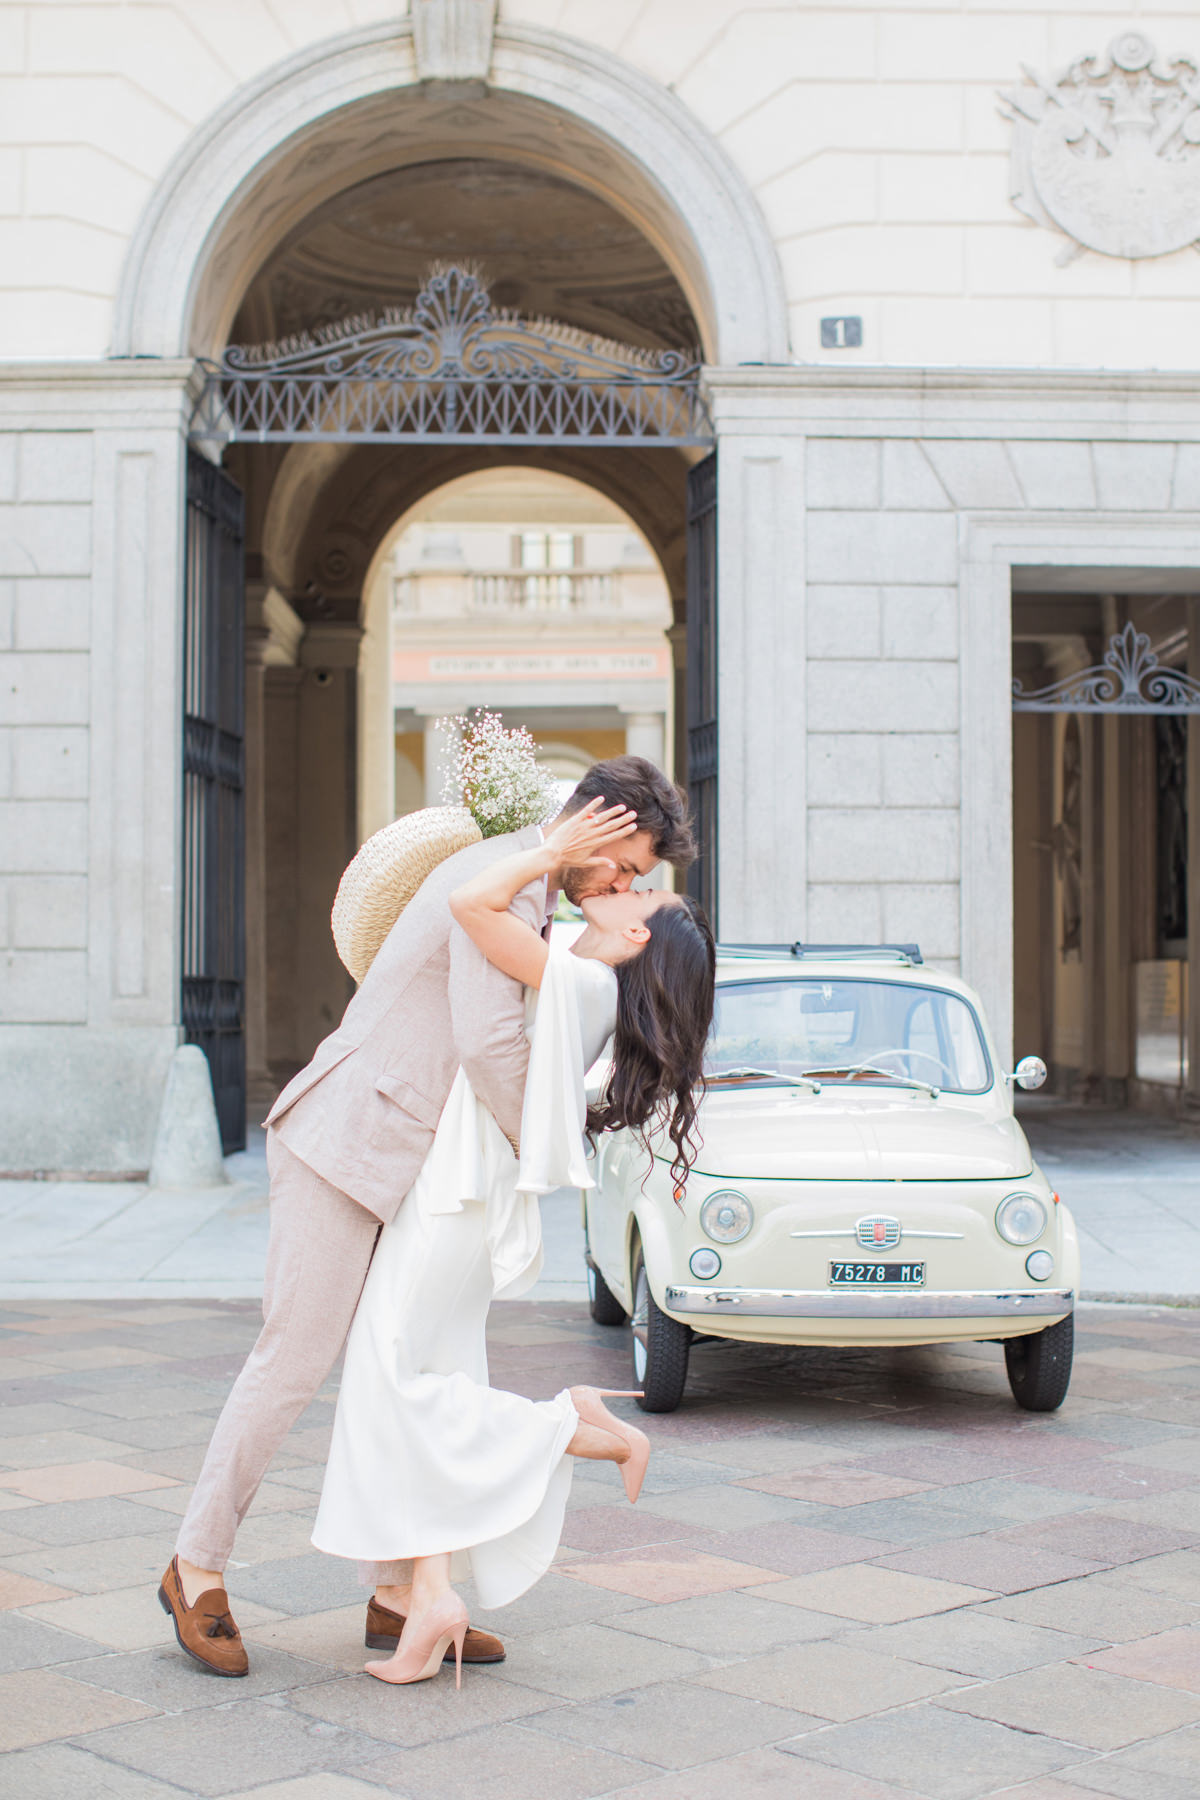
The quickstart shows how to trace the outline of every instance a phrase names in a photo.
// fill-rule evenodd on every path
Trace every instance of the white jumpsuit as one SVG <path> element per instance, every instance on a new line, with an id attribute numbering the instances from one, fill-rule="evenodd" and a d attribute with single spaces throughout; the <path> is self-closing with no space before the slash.
<path id="1" fill-rule="evenodd" d="M 616 1015 L 616 978 L 610 966 L 554 946 L 537 996 L 522 1122 L 520 1167 L 506 1139 L 460 1069 L 423 1168 L 393 1222 L 381 1232 L 348 1341 L 329 1459 L 312 1542 L 323 1551 L 364 1562 L 383 1562 L 452 1551 L 452 1579 L 473 1578 L 481 1607 L 502 1607 L 528 1589 L 547 1570 L 558 1544 L 572 1472 L 566 1449 L 579 1421 L 566 1391 L 541 1403 L 489 1387 L 484 1327 L 492 1298 L 520 1295 L 537 1280 L 542 1261 L 539 1195 L 561 1186 L 591 1188 L 584 1143 L 584 1074 L 611 1035 Z"/>

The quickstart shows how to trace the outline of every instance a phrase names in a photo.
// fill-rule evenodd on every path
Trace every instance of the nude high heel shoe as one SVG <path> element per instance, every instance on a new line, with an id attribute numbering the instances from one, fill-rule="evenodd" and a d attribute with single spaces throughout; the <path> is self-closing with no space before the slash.
<path id="1" fill-rule="evenodd" d="M 650 1444 L 646 1435 L 637 1428 L 626 1424 L 615 1416 L 603 1404 L 604 1399 L 610 1397 L 642 1398 L 642 1390 L 600 1390 L 590 1387 L 582 1386 L 570 1390 L 573 1404 L 581 1420 L 605 1431 L 625 1443 L 629 1452 L 627 1460 L 617 1465 L 630 1503 L 636 1503 L 642 1486 L 650 1454 Z"/>
<path id="2" fill-rule="evenodd" d="M 406 1621 L 396 1652 L 388 1660 L 365 1663 L 365 1672 L 387 1683 L 400 1685 L 413 1683 L 432 1678 L 442 1665 L 447 1648 L 452 1642 L 455 1650 L 456 1689 L 461 1689 L 462 1650 L 469 1623 L 468 1611 L 456 1594 L 450 1594 L 433 1606 L 416 1624 L 411 1617 Z"/>

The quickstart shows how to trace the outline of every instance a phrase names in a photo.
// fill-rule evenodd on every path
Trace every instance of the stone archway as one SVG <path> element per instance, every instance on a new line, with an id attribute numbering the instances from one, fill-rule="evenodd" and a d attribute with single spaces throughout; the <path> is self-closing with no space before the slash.
<path id="1" fill-rule="evenodd" d="M 115 315 L 113 354 L 124 356 L 211 354 L 224 346 L 238 305 L 258 266 L 308 212 L 335 194 L 384 170 L 460 153 L 466 136 L 485 154 L 556 170 L 615 206 L 656 246 L 680 283 L 699 325 L 709 363 L 779 363 L 789 356 L 786 304 L 776 253 L 756 199 L 722 150 L 676 97 L 616 57 L 553 32 L 510 26 L 496 28 L 483 92 L 424 80 L 410 24 L 369 27 L 302 52 L 242 89 L 188 140 L 147 208 L 125 264 Z"/>

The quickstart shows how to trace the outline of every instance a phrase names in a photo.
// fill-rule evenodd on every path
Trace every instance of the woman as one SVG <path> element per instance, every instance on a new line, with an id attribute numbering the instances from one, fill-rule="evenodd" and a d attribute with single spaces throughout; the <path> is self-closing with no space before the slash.
<path id="1" fill-rule="evenodd" d="M 647 1146 L 656 1127 L 666 1128 L 676 1181 L 684 1181 L 695 1153 L 692 1139 L 703 1052 L 712 1014 L 715 952 L 707 920 L 693 901 L 661 892 L 610 894 L 584 900 L 585 929 L 570 950 L 552 948 L 508 908 L 519 891 L 557 867 L 597 868 L 614 844 L 637 829 L 636 814 L 595 801 L 557 826 L 541 845 L 495 862 L 451 895 L 452 914 L 495 966 L 522 983 L 537 1002 L 518 1156 L 459 1070 L 425 1163 L 395 1222 L 382 1230 L 348 1342 L 331 1451 L 313 1541 L 321 1550 L 371 1563 L 413 1559 L 412 1587 L 403 1632 L 393 1657 L 365 1665 L 371 1675 L 398 1684 L 435 1675 L 452 1641 L 458 1682 L 468 1615 L 450 1580 L 471 1573 L 483 1608 L 507 1605 L 541 1577 L 557 1549 L 574 1456 L 617 1463 L 630 1500 L 636 1500 L 650 1451 L 644 1434 L 614 1417 L 598 1390 L 578 1386 L 540 1403 L 488 1387 L 484 1326 L 492 1297 L 519 1295 L 537 1279 L 542 1260 L 538 1196 L 559 1186 L 592 1187 L 584 1150 L 584 1133 L 630 1127 Z M 583 1075 L 612 1036 L 613 1070 L 598 1107 L 587 1110 Z"/>

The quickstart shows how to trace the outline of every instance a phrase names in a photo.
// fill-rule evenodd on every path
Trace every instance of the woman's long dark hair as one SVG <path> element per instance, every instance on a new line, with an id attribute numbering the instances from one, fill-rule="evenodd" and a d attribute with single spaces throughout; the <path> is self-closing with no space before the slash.
<path id="1" fill-rule="evenodd" d="M 650 935 L 640 952 L 616 966 L 618 993 L 612 1072 L 598 1105 L 588 1109 L 588 1135 L 624 1127 L 632 1129 L 649 1152 L 656 1123 L 664 1126 L 674 1151 L 671 1166 L 673 1187 L 682 1187 L 699 1150 L 694 1127 L 703 1087 L 703 1056 L 714 1010 L 715 950 L 712 932 L 703 910 L 688 896 L 678 903 L 659 906 L 646 920 Z"/>

